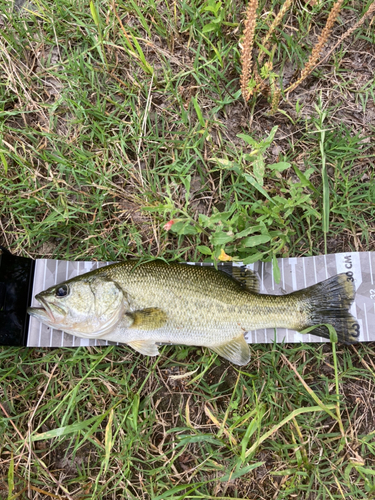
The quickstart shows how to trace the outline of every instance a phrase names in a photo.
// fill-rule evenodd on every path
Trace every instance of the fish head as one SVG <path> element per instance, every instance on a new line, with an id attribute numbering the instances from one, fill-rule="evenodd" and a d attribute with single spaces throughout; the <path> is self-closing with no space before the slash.
<path id="1" fill-rule="evenodd" d="M 120 320 L 127 309 L 128 303 L 122 288 L 115 282 L 102 276 L 91 276 L 86 278 L 78 277 L 56 285 L 36 295 L 36 299 L 40 302 L 41 307 L 29 307 L 28 313 L 43 323 L 53 328 L 81 336 L 94 337 L 99 337 L 112 330 Z"/>

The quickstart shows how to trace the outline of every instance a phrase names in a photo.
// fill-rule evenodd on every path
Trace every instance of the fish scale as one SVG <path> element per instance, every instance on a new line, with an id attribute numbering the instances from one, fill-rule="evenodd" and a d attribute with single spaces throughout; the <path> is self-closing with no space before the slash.
<path id="1" fill-rule="evenodd" d="M 299 331 L 315 325 L 314 330 L 310 333 L 329 338 L 329 329 L 321 324 L 331 324 L 336 330 L 339 340 L 348 343 L 356 342 L 357 338 L 354 319 L 348 311 L 354 297 L 353 284 L 344 273 L 305 289 L 285 295 L 267 295 L 258 293 L 258 284 L 255 275 L 247 281 L 247 286 L 224 273 L 209 267 L 155 261 L 144 263 L 136 261 L 127 261 L 104 267 L 74 278 L 40 293 L 36 297 L 42 304 L 42 308 L 29 308 L 29 313 L 50 326 L 86 338 L 99 338 L 127 344 L 143 354 L 158 355 L 158 344 L 164 343 L 206 346 L 234 363 L 241 365 L 248 363 L 251 353 L 243 335 L 248 331 L 263 328 L 286 328 Z"/>

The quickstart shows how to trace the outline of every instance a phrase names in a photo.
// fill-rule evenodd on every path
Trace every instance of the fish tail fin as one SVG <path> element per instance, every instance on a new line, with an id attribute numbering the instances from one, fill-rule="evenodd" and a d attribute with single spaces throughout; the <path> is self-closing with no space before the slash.
<path id="1" fill-rule="evenodd" d="M 360 327 L 355 318 L 350 314 L 349 309 L 354 299 L 355 293 L 354 285 L 352 277 L 344 273 L 332 277 L 324 281 L 299 292 L 294 293 L 299 294 L 306 307 L 307 315 L 307 320 L 302 330 L 317 325 L 317 327 L 308 333 L 330 339 L 330 333 L 328 328 L 321 324 L 328 324 L 333 326 L 337 334 L 338 341 L 348 344 L 358 342 L 360 331 Z"/>

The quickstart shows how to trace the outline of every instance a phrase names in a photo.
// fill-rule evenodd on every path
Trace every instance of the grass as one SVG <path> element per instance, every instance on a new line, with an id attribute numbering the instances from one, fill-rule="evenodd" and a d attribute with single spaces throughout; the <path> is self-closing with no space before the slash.
<path id="1" fill-rule="evenodd" d="M 1 410 L 10 417 L 2 420 L 2 450 L 3 490 L 9 482 L 10 464 L 13 469 L 14 493 L 31 487 L 33 498 L 38 498 L 37 489 L 53 493 L 58 485 L 60 498 L 107 498 L 119 495 L 123 498 L 271 498 L 294 498 L 326 498 L 327 488 L 332 498 L 342 498 L 341 491 L 349 498 L 370 498 L 374 488 L 371 472 L 373 461 L 373 384 L 372 349 L 361 345 L 360 354 L 362 360 L 347 348 L 338 350 L 336 367 L 330 347 L 291 346 L 260 346 L 253 350 L 253 360 L 245 370 L 238 370 L 227 363 L 212 359 L 207 352 L 190 351 L 187 361 L 178 361 L 185 348 L 169 348 L 163 357 L 154 360 L 139 356 L 120 348 L 60 350 L 41 352 L 29 350 L 2 351 L 1 378 L 4 391 Z M 199 372 L 176 381 L 173 376 L 197 367 Z M 8 363 L 12 354 L 13 364 Z"/>
<path id="2" fill-rule="evenodd" d="M 275 115 L 270 115 L 270 103 L 260 95 L 245 105 L 239 93 L 239 42 L 246 4 L 224 1 L 218 10 L 218 2 L 140 2 L 129 1 L 93 3 L 39 0 L 23 16 L 0 4 L 0 242 L 19 256 L 111 260 L 135 256 L 156 256 L 171 260 L 217 260 L 222 250 L 232 258 L 248 262 L 280 256 L 300 256 L 354 250 L 374 250 L 374 30 L 368 21 L 295 91 L 281 101 Z M 150 360 L 124 347 L 52 350 L 0 348 L 0 498 L 74 498 L 185 499 L 238 498 L 365 499 L 374 497 L 374 344 L 364 344 L 356 347 L 297 345 L 252 345 L 252 362 L 241 371 L 201 348 L 167 347 L 160 358 Z M 304 2 L 295 4 L 274 36 L 273 70 L 286 87 L 295 71 L 303 66 L 334 2 L 326 1 L 308 7 Z M 333 31 L 333 42 L 359 18 L 371 2 L 346 1 Z M 256 41 L 261 39 L 281 1 L 259 2 L 264 15 L 258 19 Z M 167 231 L 163 226 L 172 219 L 176 222 Z"/>

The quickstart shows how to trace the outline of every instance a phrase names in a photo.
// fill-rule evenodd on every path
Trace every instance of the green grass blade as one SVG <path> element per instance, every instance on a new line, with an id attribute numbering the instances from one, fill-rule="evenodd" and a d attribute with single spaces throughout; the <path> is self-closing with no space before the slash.
<path id="1" fill-rule="evenodd" d="M 324 411 L 320 406 L 313 406 L 315 407 L 302 408 L 298 408 L 292 412 L 280 422 L 272 427 L 269 431 L 264 434 L 246 451 L 245 456 L 247 458 L 254 453 L 259 446 L 267 439 L 270 437 L 292 419 L 301 414 L 313 412 Z M 329 410 L 336 408 L 334 405 L 326 405 L 326 409 Z"/>

